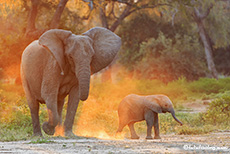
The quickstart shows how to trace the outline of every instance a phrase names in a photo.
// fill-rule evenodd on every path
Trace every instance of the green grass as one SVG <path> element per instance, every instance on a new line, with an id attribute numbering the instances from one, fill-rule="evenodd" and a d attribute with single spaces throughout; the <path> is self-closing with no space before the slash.
<path id="1" fill-rule="evenodd" d="M 37 144 L 40 143 L 38 144 L 47 143 L 55 143 L 55 142 L 50 140 L 46 138 L 45 139 L 41 138 L 34 140 L 28 143 L 31 144 Z"/>
<path id="2" fill-rule="evenodd" d="M 81 135 L 82 131 L 102 131 L 111 136 L 115 134 L 118 126 L 118 120 L 117 109 L 120 102 L 125 96 L 132 93 L 145 95 L 158 94 L 166 94 L 173 101 L 176 111 L 177 118 L 181 120 L 185 125 L 181 126 L 172 118 L 171 114 L 159 114 L 160 124 L 160 133 L 163 134 L 173 133 L 180 134 L 203 134 L 218 130 L 229 130 L 230 122 L 230 104 L 229 106 L 230 98 L 230 78 L 225 78 L 217 80 L 206 78 L 202 78 L 196 81 L 190 82 L 183 78 L 166 84 L 156 80 L 150 80 L 122 79 L 115 84 L 107 82 L 102 84 L 97 78 L 91 81 L 90 95 L 87 101 L 80 103 L 75 120 L 74 131 L 79 135 Z M 0 82 L 0 141 L 7 141 L 31 139 L 32 135 L 32 128 L 30 112 L 21 86 L 2 84 Z M 183 103 L 206 99 L 213 100 L 210 107 L 206 113 L 185 113 L 179 111 L 185 110 Z M 144 121 L 135 124 L 135 127 L 138 133 L 146 133 L 146 125 Z M 40 122 L 42 123 L 47 120 L 47 113 L 45 105 L 41 105 L 40 116 Z M 129 135 L 128 127 L 125 127 L 124 131 Z M 66 104 L 63 108 L 66 109 Z M 64 115 L 66 112 L 64 109 Z"/>

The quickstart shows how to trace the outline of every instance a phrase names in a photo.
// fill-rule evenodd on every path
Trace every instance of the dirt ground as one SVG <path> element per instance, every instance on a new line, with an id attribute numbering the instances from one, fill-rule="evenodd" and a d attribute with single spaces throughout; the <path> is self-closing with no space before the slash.
<path id="1" fill-rule="evenodd" d="M 138 153 L 177 153 L 175 154 L 184 153 L 230 153 L 230 132 L 220 132 L 216 133 L 202 135 L 161 135 L 162 139 L 158 140 L 145 140 L 143 135 L 140 140 L 132 140 L 128 139 L 120 140 L 106 140 L 91 138 L 74 139 L 56 138 L 49 139 L 50 143 L 32 143 L 31 140 L 24 141 L 4 142 L 0 142 L 0 153 L 33 154 L 59 154 L 66 153 L 64 154 L 87 153 L 99 153 L 97 154 L 106 153 L 108 154 L 113 153 L 128 153 L 133 154 Z"/>

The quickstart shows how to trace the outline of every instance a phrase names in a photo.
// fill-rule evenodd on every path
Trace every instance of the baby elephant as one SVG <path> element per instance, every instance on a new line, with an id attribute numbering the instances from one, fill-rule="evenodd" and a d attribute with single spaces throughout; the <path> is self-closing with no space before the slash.
<path id="1" fill-rule="evenodd" d="M 152 126 L 154 126 L 155 134 L 154 139 L 160 139 L 159 133 L 158 114 L 159 113 L 163 113 L 170 112 L 173 117 L 176 121 L 182 125 L 182 122 L 177 119 L 175 115 L 175 111 L 174 111 L 172 102 L 170 100 L 167 96 L 163 95 L 157 95 L 141 96 L 133 94 L 130 94 L 123 99 L 119 105 L 118 109 L 119 123 L 119 127 L 117 131 L 117 133 L 122 131 L 125 126 L 128 125 L 130 130 L 131 135 L 131 139 L 139 139 L 139 137 L 136 133 L 134 129 L 134 123 L 139 121 L 146 120 L 147 126 L 147 134 L 146 139 L 153 139 L 151 135 L 152 131 Z"/>

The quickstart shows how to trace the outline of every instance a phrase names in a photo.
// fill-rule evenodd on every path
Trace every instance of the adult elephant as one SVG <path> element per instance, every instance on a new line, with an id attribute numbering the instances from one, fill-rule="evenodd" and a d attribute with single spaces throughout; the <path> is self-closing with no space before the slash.
<path id="1" fill-rule="evenodd" d="M 89 94 L 90 75 L 96 73 L 110 64 L 113 60 L 119 50 L 121 45 L 121 41 L 120 37 L 105 28 L 95 27 L 86 32 L 81 35 L 76 35 L 69 31 L 57 29 L 53 29 L 46 32 L 37 40 L 28 45 L 22 54 L 21 65 L 21 76 L 24 89 L 30 110 L 32 119 L 33 129 L 33 134 L 36 136 L 42 136 L 39 119 L 39 103 L 45 103 L 47 107 L 49 117 L 48 121 L 43 123 L 42 128 L 46 134 L 53 135 L 55 131 L 55 127 L 59 124 L 62 125 L 62 111 L 65 97 L 69 94 L 66 118 L 64 124 L 64 128 L 65 136 L 74 136 L 72 128 L 76 111 L 78 106 L 79 100 L 83 101 L 87 99 Z"/>

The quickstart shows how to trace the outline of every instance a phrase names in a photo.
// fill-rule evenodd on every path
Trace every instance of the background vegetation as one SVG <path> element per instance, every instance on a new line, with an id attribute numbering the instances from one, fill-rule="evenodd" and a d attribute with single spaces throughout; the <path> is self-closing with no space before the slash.
<path id="1" fill-rule="evenodd" d="M 89 136 L 105 138 L 113 138 L 118 127 L 118 120 L 117 109 L 120 102 L 125 96 L 131 93 L 142 94 L 159 94 L 159 93 L 168 95 L 173 102 L 177 117 L 185 124 L 181 126 L 172 118 L 170 114 L 159 114 L 160 118 L 160 130 L 161 134 L 173 133 L 180 134 L 200 134 L 223 130 L 229 130 L 230 123 L 230 82 L 230 78 L 217 79 L 202 78 L 196 81 L 191 82 L 183 78 L 167 84 L 157 80 L 141 80 L 137 79 L 133 80 L 126 79 L 122 79 L 115 84 L 109 82 L 103 83 L 98 78 L 92 78 L 90 96 L 88 100 L 80 103 L 75 121 L 74 132 L 80 136 Z M 5 141 L 27 139 L 32 136 L 32 127 L 30 114 L 21 86 L 2 84 L 0 94 L 0 140 Z M 183 106 L 184 103 L 191 103 L 196 102 L 201 105 L 203 105 L 203 100 L 208 100 L 212 100 L 206 112 L 192 112 Z M 45 105 L 41 105 L 40 114 L 40 121 L 41 123 L 47 120 L 47 113 Z M 144 121 L 135 125 L 136 129 L 139 134 L 142 134 L 146 132 L 146 125 Z M 129 137 L 128 127 L 125 127 L 123 136 Z M 216 87 L 212 89 L 207 89 L 210 85 Z"/>
<path id="2" fill-rule="evenodd" d="M 229 106 L 230 80 L 229 76 L 230 70 L 230 46 L 229 42 L 230 36 L 230 5 L 229 1 L 215 0 L 140 0 L 34 0 L 1 0 L 0 5 L 0 141 L 26 139 L 32 135 L 32 128 L 30 114 L 23 91 L 21 86 L 19 68 L 21 55 L 26 46 L 48 29 L 57 28 L 70 30 L 77 35 L 95 26 L 101 26 L 109 29 L 119 35 L 122 39 L 122 47 L 114 65 L 103 71 L 102 75 L 96 75 L 92 79 L 89 99 L 80 105 L 76 120 L 76 134 L 93 136 L 97 133 L 89 134 L 93 130 L 98 132 L 97 136 L 104 135 L 111 136 L 116 130 L 118 124 L 117 107 L 122 98 L 128 94 L 133 93 L 145 95 L 161 93 L 168 95 L 172 99 L 177 111 L 177 117 L 186 124 L 180 128 L 168 113 L 160 115 L 161 133 L 193 134 L 206 133 L 212 131 L 229 129 Z M 188 113 L 183 104 L 196 101 L 201 103 L 205 100 L 213 100 L 206 113 Z M 46 107 L 41 105 L 40 117 L 42 122 L 47 120 Z M 144 122 L 136 125 L 139 132 L 144 132 L 146 127 Z M 124 132 L 128 132 L 126 127 Z"/>

